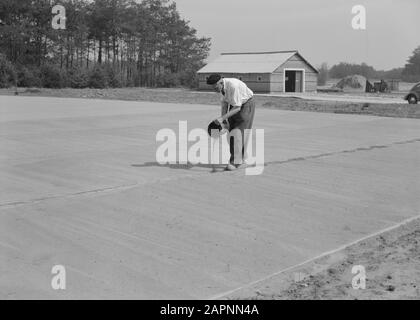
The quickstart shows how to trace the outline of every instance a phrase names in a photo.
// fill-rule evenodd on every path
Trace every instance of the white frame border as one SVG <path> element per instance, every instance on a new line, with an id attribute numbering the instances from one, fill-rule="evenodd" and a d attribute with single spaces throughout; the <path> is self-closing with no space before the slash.
<path id="1" fill-rule="evenodd" d="M 284 68 L 283 71 L 283 93 L 286 93 L 285 88 L 285 81 L 286 81 L 285 77 L 286 71 L 302 71 L 302 93 L 304 93 L 306 89 L 305 86 L 306 75 L 305 74 L 305 69 L 303 68 Z"/>

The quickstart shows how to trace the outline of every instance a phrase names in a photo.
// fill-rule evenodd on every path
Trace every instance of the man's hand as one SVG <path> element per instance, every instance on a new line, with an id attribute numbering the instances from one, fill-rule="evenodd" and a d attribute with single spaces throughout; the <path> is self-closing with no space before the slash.
<path id="1" fill-rule="evenodd" d="M 220 117 L 215 120 L 215 121 L 221 125 L 222 127 L 223 125 L 224 118 L 222 117 Z"/>

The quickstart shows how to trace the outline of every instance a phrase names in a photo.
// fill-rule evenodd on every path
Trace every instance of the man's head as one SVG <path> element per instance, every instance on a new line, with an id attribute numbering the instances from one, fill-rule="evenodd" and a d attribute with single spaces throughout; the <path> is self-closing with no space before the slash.
<path id="1" fill-rule="evenodd" d="M 207 84 L 213 86 L 213 87 L 216 92 L 221 92 L 221 91 L 223 88 L 222 78 L 221 75 L 217 74 L 213 74 L 209 76 L 207 80 Z"/>

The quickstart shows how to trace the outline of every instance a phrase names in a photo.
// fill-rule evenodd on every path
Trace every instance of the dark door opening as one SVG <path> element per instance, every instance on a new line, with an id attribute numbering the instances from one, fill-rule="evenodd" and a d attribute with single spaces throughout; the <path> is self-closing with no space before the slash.
<path id="1" fill-rule="evenodd" d="M 302 71 L 287 71 L 286 69 L 285 74 L 285 92 L 302 92 L 302 84 L 303 78 Z"/>

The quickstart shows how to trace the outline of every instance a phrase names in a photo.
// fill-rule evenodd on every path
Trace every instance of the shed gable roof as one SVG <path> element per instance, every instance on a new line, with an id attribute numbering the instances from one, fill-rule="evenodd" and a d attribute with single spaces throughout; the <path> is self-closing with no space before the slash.
<path id="1" fill-rule="evenodd" d="M 199 70 L 198 73 L 271 73 L 273 72 L 293 56 L 297 54 L 301 59 L 317 72 L 319 72 L 303 58 L 295 49 L 291 51 L 259 52 L 241 53 L 223 53 L 217 58 Z"/>

